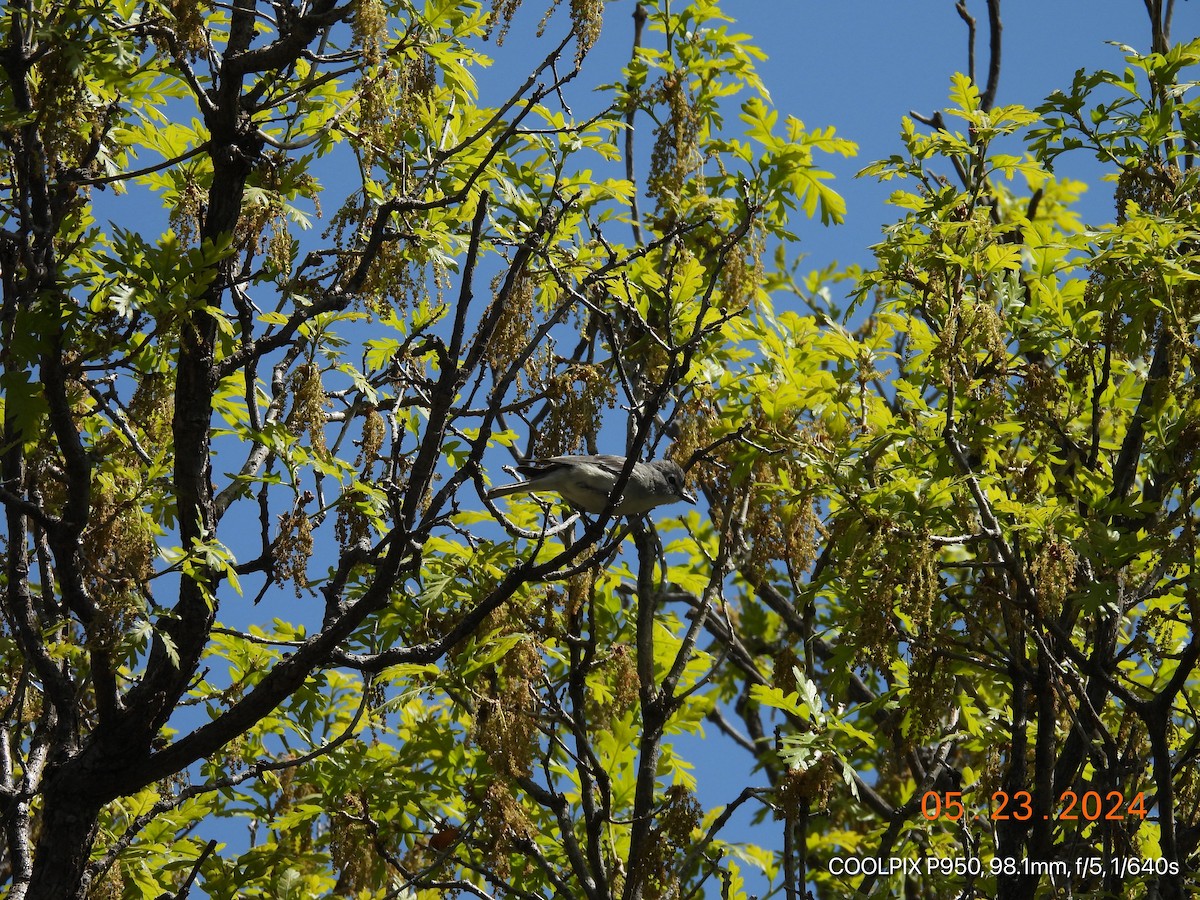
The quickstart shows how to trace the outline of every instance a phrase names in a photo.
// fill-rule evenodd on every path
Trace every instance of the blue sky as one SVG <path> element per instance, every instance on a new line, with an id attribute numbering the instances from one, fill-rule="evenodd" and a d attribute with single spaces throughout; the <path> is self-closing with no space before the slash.
<path id="1" fill-rule="evenodd" d="M 841 135 L 860 144 L 857 159 L 828 161 L 849 208 L 844 226 L 830 230 L 813 225 L 799 227 L 802 248 L 815 269 L 829 262 L 869 264 L 868 247 L 879 239 L 879 227 L 892 220 L 884 201 L 894 186 L 852 176 L 870 162 L 898 151 L 900 119 L 912 111 L 927 115 L 946 105 L 951 73 L 967 69 L 967 30 L 950 0 L 817 2 L 813 0 L 734 0 L 723 7 L 769 56 L 759 69 L 781 113 L 795 115 L 810 127 L 833 125 Z M 1150 23 L 1142 0 L 1007 0 L 1002 7 L 1002 64 L 996 103 L 1035 107 L 1054 90 L 1068 88 L 1078 68 L 1123 70 L 1123 52 L 1106 42 L 1120 42 L 1144 53 L 1150 50 Z M 1114 212 L 1111 188 L 1097 181 L 1099 168 L 1085 152 L 1064 158 L 1056 171 L 1087 182 L 1083 220 L 1110 221 Z M 1171 33 L 1174 43 L 1200 37 L 1200 1 L 1178 0 Z M 977 21 L 977 79 L 984 81 L 988 57 L 985 3 L 974 0 L 967 7 Z"/>
<path id="2" fill-rule="evenodd" d="M 797 251 L 806 255 L 801 271 L 823 268 L 830 263 L 870 265 L 870 246 L 880 239 L 880 229 L 898 217 L 884 202 L 895 186 L 853 176 L 867 164 L 900 150 L 900 118 L 914 111 L 927 115 L 946 105 L 952 73 L 967 70 L 967 28 L 954 9 L 953 0 L 723 0 L 721 10 L 735 20 L 728 29 L 749 34 L 767 56 L 757 67 L 781 116 L 794 115 L 811 128 L 831 126 L 860 147 L 857 158 L 819 156 L 817 162 L 835 174 L 834 188 L 847 199 L 845 224 L 830 229 L 802 219 L 792 226 L 801 237 Z M 1150 46 L 1150 24 L 1142 0 L 1008 0 L 1003 5 L 1002 67 L 996 103 L 1036 106 L 1056 89 L 1067 89 L 1078 68 L 1123 70 L 1123 53 L 1112 41 L 1146 53 Z M 560 9 L 542 41 L 530 39 L 546 5 L 526 0 L 502 46 L 486 45 L 496 64 L 481 79 L 484 99 L 504 97 L 565 28 L 565 11 Z M 615 80 L 631 49 L 633 0 L 610 0 L 605 9 L 605 29 L 580 78 L 569 87 L 569 101 L 578 116 L 594 110 L 586 99 L 587 86 Z M 1111 189 L 1099 181 L 1100 168 L 1085 152 L 1062 157 L 1055 171 L 1089 184 L 1081 208 L 1085 222 L 1110 221 L 1114 214 Z M 1200 36 L 1200 0 L 1176 0 L 1171 36 L 1176 44 Z M 984 0 L 969 0 L 968 11 L 977 19 L 976 74 L 981 82 L 987 77 L 987 14 Z M 643 118 L 638 133 L 639 153 L 649 151 L 649 125 Z"/>

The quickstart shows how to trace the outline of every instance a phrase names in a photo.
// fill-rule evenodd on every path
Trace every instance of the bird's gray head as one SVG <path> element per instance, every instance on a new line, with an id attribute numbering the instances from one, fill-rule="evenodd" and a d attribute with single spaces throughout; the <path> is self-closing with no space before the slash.
<path id="1" fill-rule="evenodd" d="M 696 504 L 696 497 L 685 487 L 685 474 L 683 470 L 676 462 L 669 460 L 655 460 L 645 464 L 648 469 L 653 469 L 655 474 L 650 487 L 652 492 L 660 503 L 673 502 L 677 500 L 682 500 L 690 504 Z"/>

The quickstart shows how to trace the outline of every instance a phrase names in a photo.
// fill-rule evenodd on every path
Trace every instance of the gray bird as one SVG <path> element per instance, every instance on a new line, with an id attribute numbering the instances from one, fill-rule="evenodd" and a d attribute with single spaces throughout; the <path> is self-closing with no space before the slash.
<path id="1" fill-rule="evenodd" d="M 626 457 L 613 455 L 575 455 L 525 460 L 516 469 L 526 480 L 496 487 L 487 495 L 493 499 L 517 493 L 548 492 L 558 493 L 571 507 L 597 515 L 607 507 L 614 486 L 626 463 Z M 678 464 L 668 459 L 635 463 L 612 514 L 619 516 L 642 514 L 658 506 L 682 500 L 695 505 L 696 499 L 684 486 L 684 472 Z"/>

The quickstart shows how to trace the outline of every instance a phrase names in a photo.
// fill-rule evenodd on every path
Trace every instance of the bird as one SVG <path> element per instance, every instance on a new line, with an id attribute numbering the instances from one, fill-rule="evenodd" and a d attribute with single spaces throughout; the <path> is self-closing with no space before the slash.
<path id="1" fill-rule="evenodd" d="M 490 499 L 521 493 L 548 492 L 557 493 L 573 508 L 592 514 L 598 514 L 608 507 L 613 489 L 626 464 L 626 457 L 615 455 L 569 455 L 546 458 L 533 458 L 522 461 L 516 468 L 525 480 L 492 488 L 487 494 Z M 686 489 L 684 471 L 672 460 L 654 460 L 647 462 L 636 462 L 612 511 L 617 516 L 641 515 L 656 507 L 681 500 L 694 505 L 697 498 Z"/>

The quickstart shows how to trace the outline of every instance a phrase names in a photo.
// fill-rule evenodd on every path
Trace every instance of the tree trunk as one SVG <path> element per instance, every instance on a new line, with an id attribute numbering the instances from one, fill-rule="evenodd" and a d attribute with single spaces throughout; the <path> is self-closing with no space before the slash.
<path id="1" fill-rule="evenodd" d="M 75 779 L 56 779 L 52 776 L 43 793 L 44 802 L 31 879 L 27 885 L 14 884 L 11 900 L 85 900 L 87 892 L 82 881 L 96 835 L 101 804 L 90 797 L 83 797 L 75 787 Z"/>

